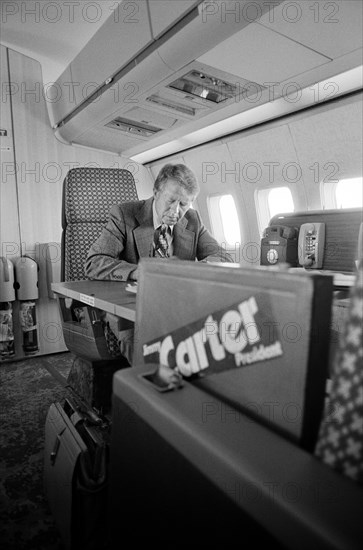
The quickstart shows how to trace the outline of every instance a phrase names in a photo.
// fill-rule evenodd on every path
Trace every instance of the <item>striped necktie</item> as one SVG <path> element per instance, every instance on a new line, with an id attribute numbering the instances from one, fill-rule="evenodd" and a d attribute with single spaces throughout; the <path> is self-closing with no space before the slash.
<path id="1" fill-rule="evenodd" d="M 167 237 L 168 226 L 165 224 L 163 224 L 157 228 L 154 233 L 154 238 L 153 242 L 154 246 L 154 256 L 164 258 L 169 258 L 169 247 Z"/>

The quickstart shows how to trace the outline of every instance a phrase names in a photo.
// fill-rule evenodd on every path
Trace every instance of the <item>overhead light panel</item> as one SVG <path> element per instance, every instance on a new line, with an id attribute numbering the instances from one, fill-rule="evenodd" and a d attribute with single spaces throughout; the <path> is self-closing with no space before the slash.
<path id="1" fill-rule="evenodd" d="M 129 119 L 121 117 L 118 117 L 104 125 L 110 128 L 118 130 L 129 134 L 136 135 L 144 137 L 150 137 L 163 129 L 161 128 L 133 121 Z"/>
<path id="2" fill-rule="evenodd" d="M 240 92 L 240 87 L 237 85 L 215 77 L 206 73 L 193 70 L 180 77 L 168 85 L 169 88 L 175 89 L 187 94 L 198 97 L 217 104 L 237 96 Z"/>

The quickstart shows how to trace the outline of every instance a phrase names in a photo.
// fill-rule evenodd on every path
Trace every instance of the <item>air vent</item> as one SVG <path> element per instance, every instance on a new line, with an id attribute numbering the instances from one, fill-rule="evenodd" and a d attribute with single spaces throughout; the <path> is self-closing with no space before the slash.
<path id="1" fill-rule="evenodd" d="M 238 95 L 240 92 L 239 86 L 203 72 L 192 70 L 169 84 L 168 87 L 175 89 L 187 94 L 201 98 L 213 103 L 219 103 L 234 97 Z"/>
<path id="2" fill-rule="evenodd" d="M 158 105 L 159 107 L 166 108 L 173 111 L 186 115 L 191 116 L 195 116 L 196 112 L 196 109 L 192 107 L 188 107 L 158 96 L 157 95 L 153 95 L 146 98 L 148 102 Z"/>
<path id="3" fill-rule="evenodd" d="M 163 129 L 161 128 L 145 124 L 138 122 L 132 121 L 128 119 L 120 117 L 116 118 L 105 125 L 107 127 L 121 131 L 128 134 L 141 136 L 144 137 L 150 137 Z"/>

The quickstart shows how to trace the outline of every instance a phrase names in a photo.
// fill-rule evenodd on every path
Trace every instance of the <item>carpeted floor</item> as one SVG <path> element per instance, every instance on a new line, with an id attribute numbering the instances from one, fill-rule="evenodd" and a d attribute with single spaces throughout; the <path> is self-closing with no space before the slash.
<path id="1" fill-rule="evenodd" d="M 45 419 L 49 407 L 52 403 L 63 399 L 67 392 L 58 380 L 48 372 L 47 367 L 54 367 L 63 377 L 67 376 L 73 360 L 73 355 L 67 352 L 50 356 L 36 357 L 10 363 L 0 363 L 0 550 L 63 550 L 61 540 L 52 518 L 43 490 L 43 455 Z"/>

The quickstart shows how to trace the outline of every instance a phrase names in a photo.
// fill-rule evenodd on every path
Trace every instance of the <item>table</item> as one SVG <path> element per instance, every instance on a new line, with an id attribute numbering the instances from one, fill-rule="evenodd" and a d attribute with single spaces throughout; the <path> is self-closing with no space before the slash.
<path id="1" fill-rule="evenodd" d="M 54 292 L 62 297 L 72 298 L 88 305 L 131 321 L 135 322 L 136 308 L 136 295 L 126 290 L 127 283 L 115 281 L 106 281 L 82 280 L 80 281 L 52 283 L 51 287 Z"/>
<path id="2" fill-rule="evenodd" d="M 61 326 L 66 347 L 75 355 L 76 359 L 72 366 L 70 375 L 72 389 L 89 405 L 103 411 L 108 410 L 110 406 L 112 391 L 112 378 L 114 371 L 123 367 L 123 362 L 127 361 L 119 356 L 115 357 L 111 354 L 101 319 L 101 312 L 109 313 L 125 321 L 124 325 L 131 326 L 135 323 L 136 311 L 136 295 L 126 290 L 127 283 L 115 281 L 101 281 L 82 280 L 78 281 L 52 283 L 51 287 L 56 296 L 60 308 Z M 80 309 L 82 314 L 77 317 Z"/>

